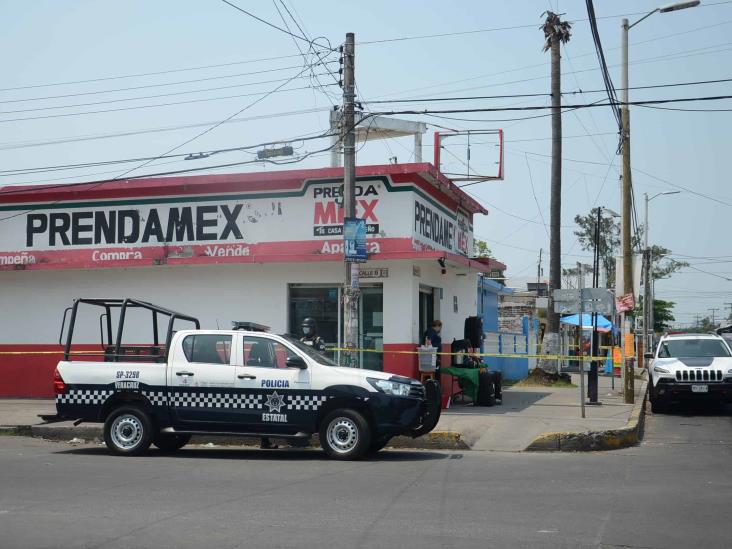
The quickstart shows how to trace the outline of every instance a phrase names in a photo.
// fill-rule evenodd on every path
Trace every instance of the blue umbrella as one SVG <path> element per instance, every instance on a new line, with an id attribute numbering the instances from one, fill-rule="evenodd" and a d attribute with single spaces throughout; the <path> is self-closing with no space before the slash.
<path id="1" fill-rule="evenodd" d="M 612 323 L 602 315 L 597 315 L 597 327 L 598 331 L 606 332 L 611 330 L 613 327 Z M 579 326 L 580 322 L 580 314 L 576 314 L 570 315 L 561 318 L 561 323 L 574 326 Z M 592 315 L 588 313 L 584 313 L 582 316 L 582 330 L 592 330 Z"/>

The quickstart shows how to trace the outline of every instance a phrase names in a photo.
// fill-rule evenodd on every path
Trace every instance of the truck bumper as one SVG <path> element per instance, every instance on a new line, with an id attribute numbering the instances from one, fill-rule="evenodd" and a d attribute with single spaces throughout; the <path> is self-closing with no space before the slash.
<path id="1" fill-rule="evenodd" d="M 393 397 L 379 394 L 372 397 L 368 400 L 375 422 L 378 435 L 388 436 L 405 435 L 413 437 L 421 436 L 433 430 L 439 419 L 441 411 L 440 400 L 440 387 L 438 383 L 428 382 L 425 386 L 425 398 Z"/>
<path id="2" fill-rule="evenodd" d="M 722 382 L 705 382 L 693 383 L 689 382 L 679 383 L 674 381 L 661 379 L 652 389 L 653 392 L 652 397 L 656 400 L 665 402 L 680 401 L 705 400 L 718 400 L 728 402 L 732 402 L 732 381 L 726 380 Z M 707 386 L 707 392 L 694 392 L 691 386 Z"/>

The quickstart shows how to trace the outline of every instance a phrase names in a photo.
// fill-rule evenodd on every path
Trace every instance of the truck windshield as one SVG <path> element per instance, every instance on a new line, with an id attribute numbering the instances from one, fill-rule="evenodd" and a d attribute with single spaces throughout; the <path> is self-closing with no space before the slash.
<path id="1" fill-rule="evenodd" d="M 730 352 L 726 345 L 721 341 L 712 339 L 681 339 L 677 340 L 668 340 L 661 343 L 658 355 L 659 358 L 686 358 L 709 357 L 730 357 Z"/>
<path id="2" fill-rule="evenodd" d="M 317 362 L 327 366 L 340 366 L 336 363 L 311 347 L 302 343 L 296 338 L 290 335 L 283 334 L 282 337 L 286 339 L 290 343 L 299 350 L 306 354 Z"/>

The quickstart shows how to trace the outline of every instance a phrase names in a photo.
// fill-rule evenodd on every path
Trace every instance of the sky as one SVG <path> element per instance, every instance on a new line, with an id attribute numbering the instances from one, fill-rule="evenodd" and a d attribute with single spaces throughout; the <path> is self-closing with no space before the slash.
<path id="1" fill-rule="evenodd" d="M 234 9 L 220 0 L 69 0 L 1 1 L 5 25 L 0 40 L 3 54 L 0 89 L 0 184 L 72 182 L 119 176 L 129 170 L 132 175 L 253 160 L 252 152 L 237 151 L 197 160 L 172 159 L 40 172 L 35 168 L 135 158 L 154 158 L 171 150 L 185 154 L 277 141 L 292 143 L 300 162 L 283 167 L 252 163 L 210 172 L 256 171 L 329 165 L 328 139 L 299 141 L 295 138 L 319 135 L 328 129 L 328 110 L 342 101 L 337 83 L 338 53 L 324 54 L 324 62 L 301 74 L 308 44 Z M 358 98 L 367 110 L 473 108 L 549 105 L 546 95 L 549 91 L 549 53 L 543 53 L 542 13 L 551 8 L 573 24 L 571 41 L 562 49 L 562 86 L 564 104 L 601 101 L 603 84 L 582 0 L 490 2 L 284 0 L 232 1 L 260 18 L 298 34 L 303 33 L 321 46 L 339 47 L 348 32 L 355 32 Z M 694 323 L 696 315 L 727 315 L 732 307 L 732 251 L 727 239 L 732 203 L 728 166 L 732 112 L 691 112 L 631 107 L 633 182 L 638 223 L 643 221 L 643 195 L 680 190 L 680 194 L 656 197 L 650 204 L 650 240 L 691 265 L 656 285 L 656 297 L 676 302 L 675 315 L 680 324 Z M 543 271 L 548 274 L 548 238 L 551 135 L 550 118 L 542 111 L 506 112 L 400 117 L 429 123 L 422 156 L 432 159 L 431 133 L 442 128 L 505 131 L 504 179 L 466 187 L 491 213 L 475 218 L 475 236 L 488 242 L 496 258 L 505 263 L 510 286 L 522 286 L 536 275 L 539 250 L 543 249 Z M 667 14 L 655 14 L 630 30 L 630 87 L 732 78 L 732 1 L 703 1 L 700 7 Z M 609 107 L 580 109 L 563 115 L 562 265 L 591 262 L 591 252 L 582 249 L 573 233 L 575 217 L 598 205 L 620 211 L 619 158 L 617 154 L 617 127 Z M 655 1 L 595 0 L 599 32 L 614 85 L 620 88 L 621 17 L 634 21 L 659 6 Z M 358 151 L 358 165 L 413 161 L 411 138 L 367 142 Z M 732 94 L 732 82 L 630 91 L 630 101 Z M 473 138 L 470 163 L 472 172 L 494 173 L 497 150 L 491 135 Z M 456 137 L 447 149 L 445 171 L 466 170 L 467 145 Z M 368 104 L 375 100 L 500 95 L 512 97 L 468 101 Z M 677 108 L 732 109 L 732 100 L 669 105 Z M 231 116 L 231 121 L 199 134 Z"/>

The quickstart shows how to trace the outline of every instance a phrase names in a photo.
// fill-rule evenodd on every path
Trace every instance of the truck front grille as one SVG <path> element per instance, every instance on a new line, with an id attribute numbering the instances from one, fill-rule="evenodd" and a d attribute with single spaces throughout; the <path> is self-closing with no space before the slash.
<path id="1" fill-rule="evenodd" d="M 690 370 L 676 371 L 675 375 L 677 381 L 690 381 L 692 382 L 709 381 L 713 382 L 718 381 L 722 381 L 723 377 L 723 372 L 720 370 L 703 370 L 699 369 L 697 370 Z"/>

